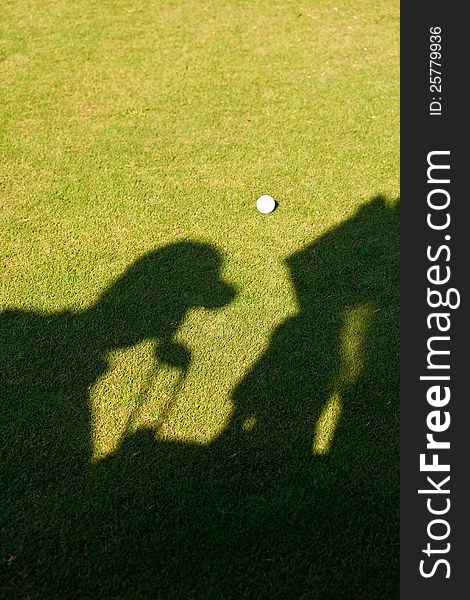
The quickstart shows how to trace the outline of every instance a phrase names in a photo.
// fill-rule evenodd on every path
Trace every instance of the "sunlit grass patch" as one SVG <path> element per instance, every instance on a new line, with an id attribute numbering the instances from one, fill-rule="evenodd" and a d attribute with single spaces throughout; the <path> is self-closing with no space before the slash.
<path id="1" fill-rule="evenodd" d="M 342 404 L 339 395 L 336 394 L 327 401 L 323 410 L 316 424 L 312 450 L 314 454 L 327 454 L 330 450 L 342 411 Z"/>

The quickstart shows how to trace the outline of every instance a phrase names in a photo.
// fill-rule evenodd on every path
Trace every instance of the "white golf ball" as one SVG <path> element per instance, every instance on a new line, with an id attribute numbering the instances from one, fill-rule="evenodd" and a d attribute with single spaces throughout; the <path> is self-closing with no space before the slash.
<path id="1" fill-rule="evenodd" d="M 256 205 L 259 212 L 266 214 L 273 212 L 276 206 L 275 199 L 268 195 L 263 195 L 258 198 Z"/>

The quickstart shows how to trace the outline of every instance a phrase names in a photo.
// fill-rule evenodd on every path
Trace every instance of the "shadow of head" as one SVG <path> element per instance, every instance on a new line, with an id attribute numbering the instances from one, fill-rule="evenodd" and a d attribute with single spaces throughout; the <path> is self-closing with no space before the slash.
<path id="1" fill-rule="evenodd" d="M 139 259 L 126 270 L 100 297 L 92 309 L 93 316 L 99 327 L 104 325 L 108 330 L 107 337 L 113 347 L 123 347 L 132 345 L 149 338 L 169 338 L 182 322 L 188 310 L 199 307 L 209 309 L 223 308 L 237 296 L 235 288 L 223 280 L 221 274 L 222 258 L 219 252 L 211 245 L 186 241 L 172 244 L 150 252 Z"/>

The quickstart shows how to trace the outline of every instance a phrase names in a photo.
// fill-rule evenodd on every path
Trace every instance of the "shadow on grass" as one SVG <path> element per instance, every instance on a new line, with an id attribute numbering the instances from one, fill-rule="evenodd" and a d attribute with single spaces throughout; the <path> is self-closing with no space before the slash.
<path id="1" fill-rule="evenodd" d="M 234 413 L 226 430 L 207 447 L 178 442 L 156 441 L 154 429 L 141 429 L 125 437 L 114 454 L 98 463 L 91 464 L 89 388 L 107 369 L 107 353 L 150 339 L 157 340 L 157 360 L 177 367 L 184 373 L 191 360 L 188 350 L 173 341 L 188 309 L 198 306 L 221 307 L 232 301 L 236 291 L 220 278 L 221 257 L 212 247 L 191 243 L 170 245 L 139 260 L 85 312 L 44 315 L 12 310 L 0 314 L 2 375 L 1 458 L 0 591 L 9 597 L 76 598 L 297 598 L 398 598 L 398 340 L 399 272 L 398 206 L 376 197 L 345 222 L 287 260 L 298 298 L 299 313 L 276 328 L 268 349 L 233 391 Z"/>

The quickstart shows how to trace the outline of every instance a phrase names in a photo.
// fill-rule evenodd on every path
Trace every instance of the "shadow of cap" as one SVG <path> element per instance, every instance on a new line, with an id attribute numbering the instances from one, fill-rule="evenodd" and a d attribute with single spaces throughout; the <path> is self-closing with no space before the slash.
<path id="1" fill-rule="evenodd" d="M 189 309 L 199 307 L 213 309 L 225 306 L 237 296 L 235 287 L 223 280 L 221 275 L 222 257 L 216 248 L 208 244 L 187 241 L 168 245 L 150 252 L 138 259 L 116 280 L 103 292 L 92 309 L 92 316 L 97 328 L 106 327 L 108 331 L 106 337 L 113 340 L 111 345 L 122 346 L 135 343 L 139 340 L 162 335 L 162 330 L 170 325 L 177 327 Z"/>

